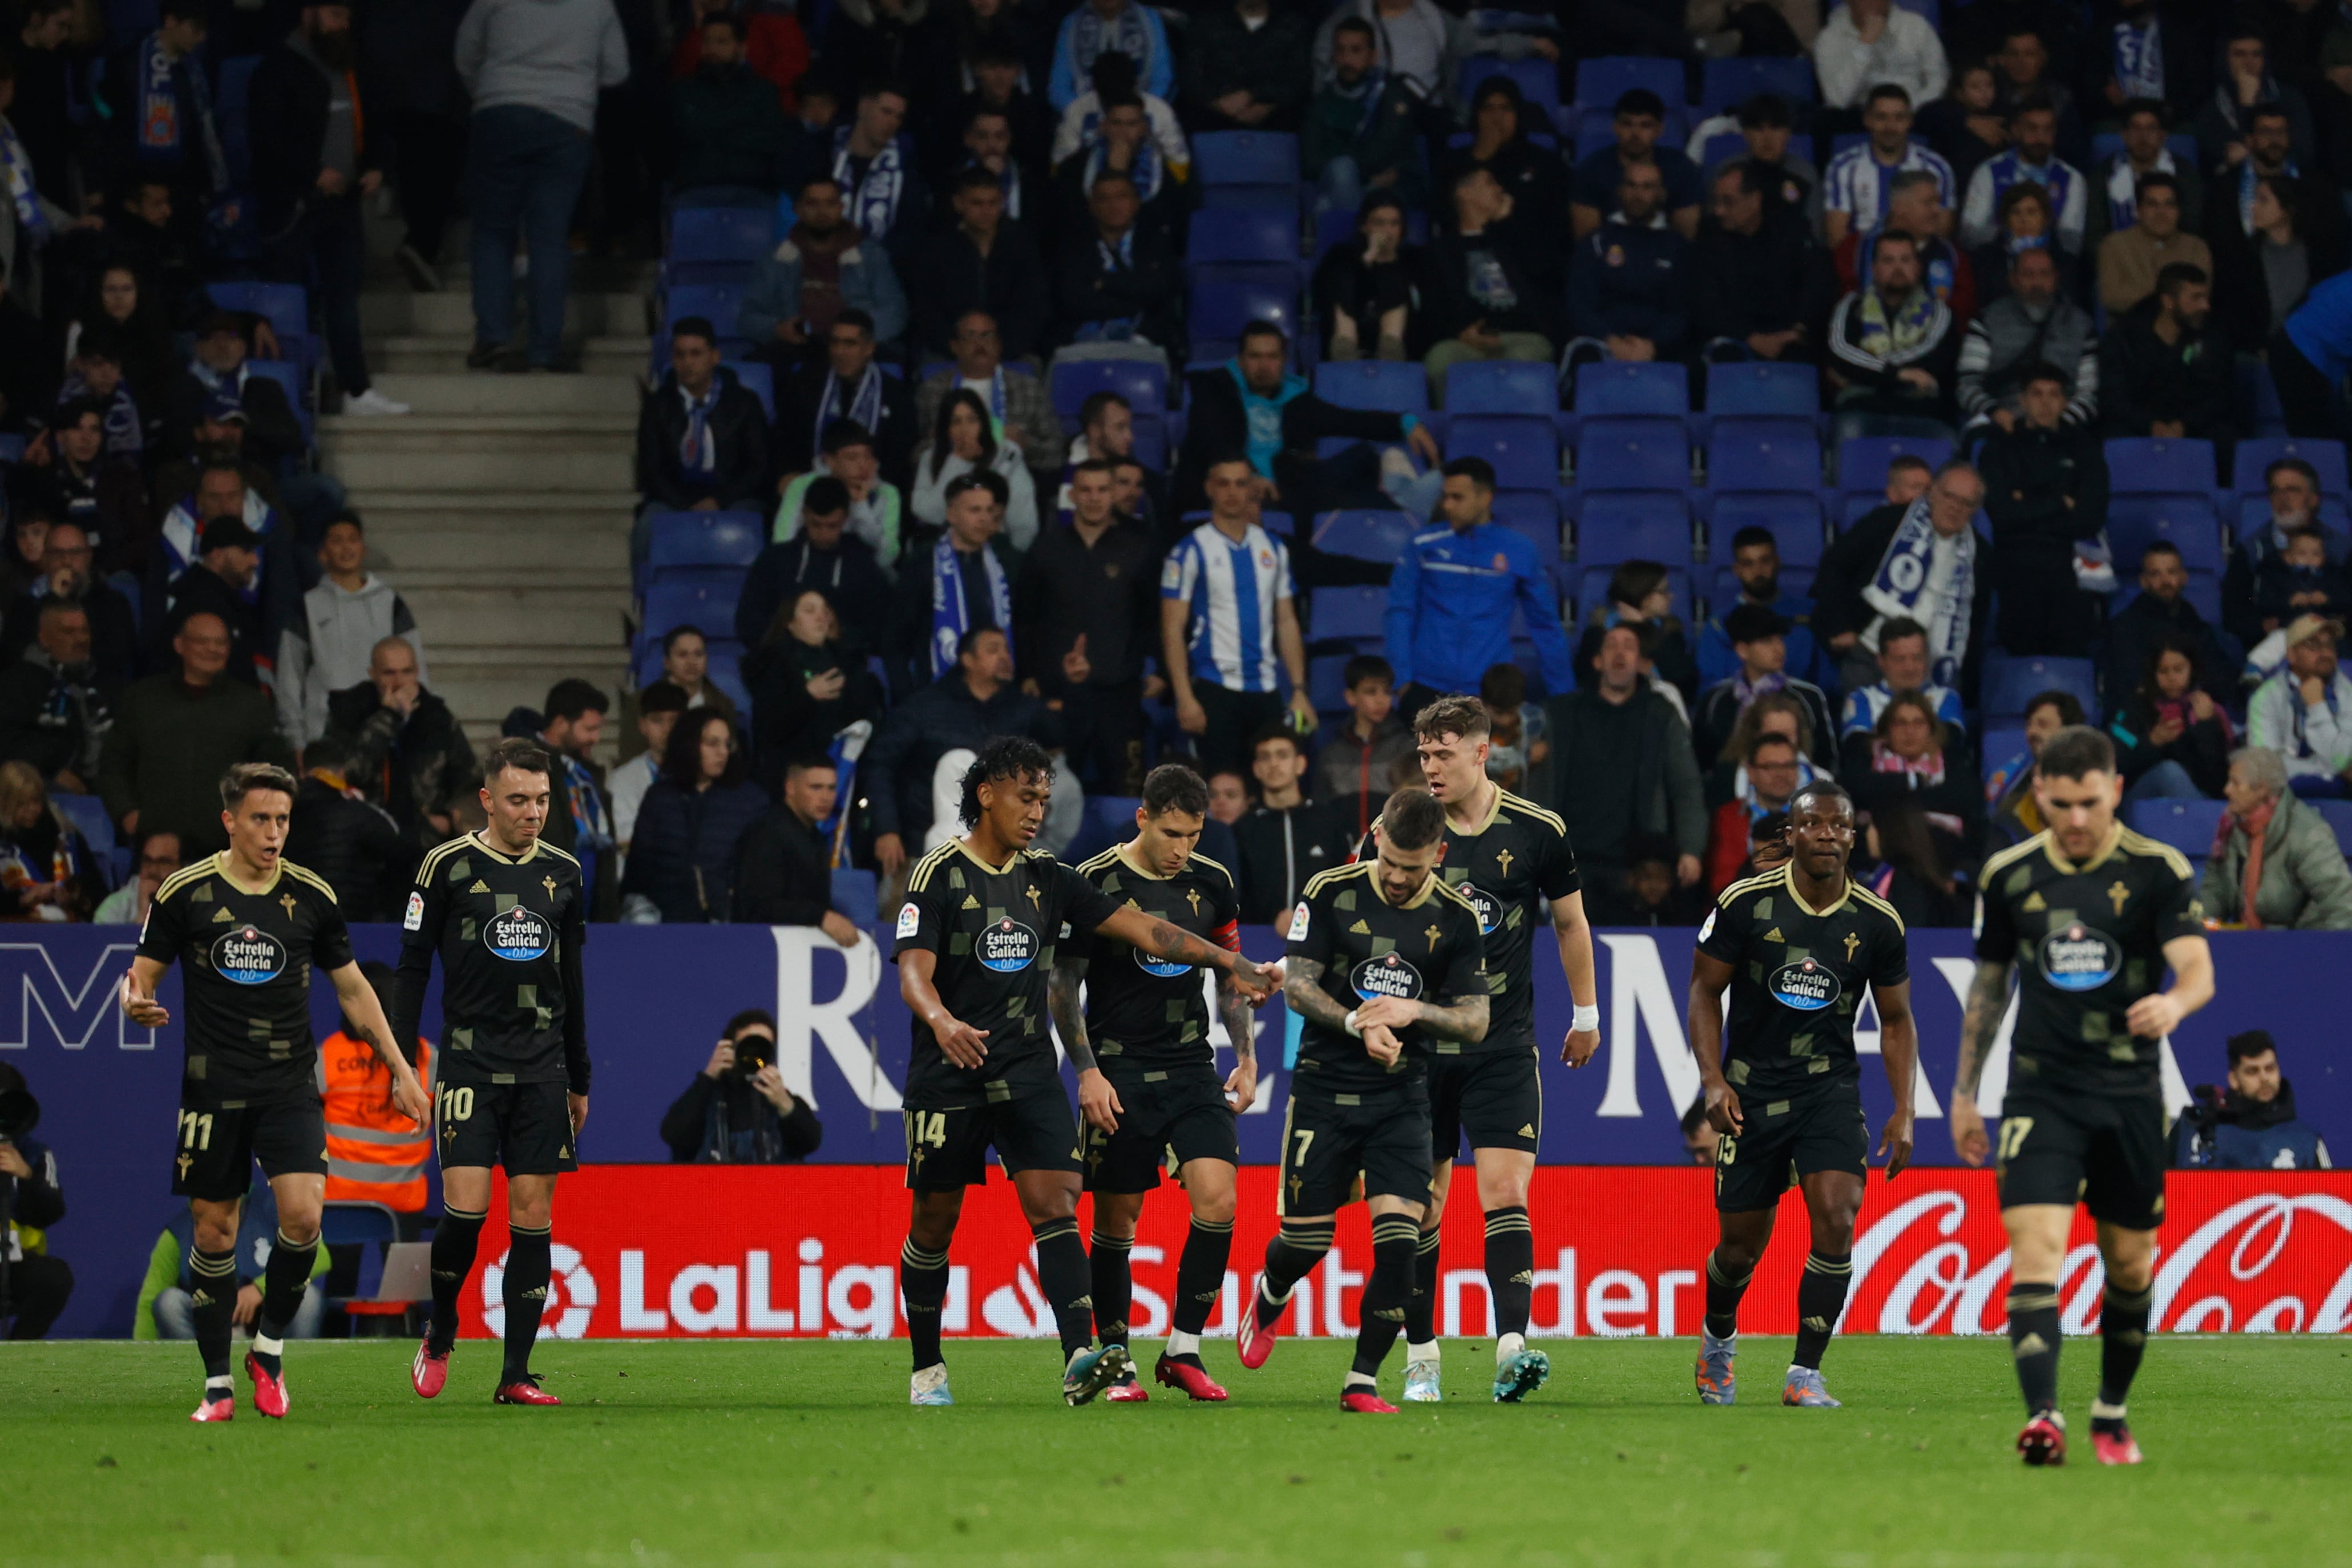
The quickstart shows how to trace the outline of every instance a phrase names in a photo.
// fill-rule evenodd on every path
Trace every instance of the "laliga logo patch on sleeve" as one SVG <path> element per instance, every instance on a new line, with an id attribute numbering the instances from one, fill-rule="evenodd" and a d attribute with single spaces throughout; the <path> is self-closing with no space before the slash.
<path id="1" fill-rule="evenodd" d="M 914 903 L 908 901 L 902 906 L 896 925 L 896 937 L 899 940 L 910 939 L 917 934 L 919 925 L 919 910 Z"/>
<path id="2" fill-rule="evenodd" d="M 413 890 L 408 900 L 403 923 L 404 930 L 410 931 L 420 931 L 425 906 L 420 891 Z"/>
<path id="3" fill-rule="evenodd" d="M 1720 907 L 1717 909 L 1711 909 L 1699 932 L 1697 941 L 1704 943 L 1712 934 Z"/>
<path id="4" fill-rule="evenodd" d="M 1309 924 L 1309 912 L 1307 904 L 1303 901 L 1297 906 L 1288 933 L 1287 940 L 1295 942 L 1304 940 L 1307 934 Z"/>

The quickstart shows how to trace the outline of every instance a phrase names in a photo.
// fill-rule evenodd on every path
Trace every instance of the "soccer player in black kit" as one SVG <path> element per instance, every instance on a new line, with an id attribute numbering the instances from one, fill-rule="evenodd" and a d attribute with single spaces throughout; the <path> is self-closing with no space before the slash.
<path id="1" fill-rule="evenodd" d="M 1495 784 L 1486 773 L 1491 723 L 1483 702 L 1454 694 L 1426 704 L 1413 721 L 1420 766 L 1427 788 L 1445 808 L 1444 851 L 1439 876 L 1472 903 L 1485 937 L 1486 981 L 1492 999 L 1488 1030 L 1475 1044 L 1437 1039 L 1429 1072 L 1433 1153 L 1431 1201 L 1421 1221 L 1414 1293 L 1406 1321 L 1407 1358 L 1403 1398 L 1433 1403 L 1441 1398 L 1439 1344 L 1434 1326 L 1440 1229 L 1454 1162 L 1465 1135 L 1473 1152 L 1479 1205 L 1485 1215 L 1485 1262 L 1496 1326 L 1494 1401 L 1517 1404 L 1549 1376 L 1549 1356 L 1525 1346 L 1533 1290 L 1534 1239 L 1527 1206 L 1543 1122 L 1534 1029 L 1532 970 L 1535 939 L 1545 900 L 1574 1010 L 1560 1057 L 1572 1068 L 1588 1062 L 1600 1042 L 1592 949 L 1575 859 L 1560 817 Z M 1370 860 L 1376 849 L 1369 835 L 1355 858 Z"/>
<path id="2" fill-rule="evenodd" d="M 235 1415 L 230 1354 L 236 1288 L 235 1253 L 240 1210 L 257 1158 L 280 1215 L 246 1365 L 261 1415 L 282 1418 L 289 1406 L 282 1371 L 282 1333 L 299 1305 L 315 1262 L 328 1165 L 316 1043 L 310 1016 L 310 969 L 328 972 L 346 1017 L 355 1022 L 391 1072 L 394 1106 L 422 1124 L 430 1104 L 356 961 L 333 890 L 320 878 L 282 858 L 297 781 L 282 767 L 241 763 L 220 784 L 229 848 L 185 868 L 158 888 L 121 994 L 131 1021 L 153 1029 L 171 1022 L 154 990 L 171 963 L 180 962 L 185 998 L 184 1068 L 176 1138 L 173 1192 L 189 1197 L 194 1228 L 188 1266 L 194 1283 L 193 1317 L 206 1384 L 192 1421 L 226 1421 Z"/>
<path id="3" fill-rule="evenodd" d="M 1429 1198 L 1432 1162 L 1429 1063 L 1440 1042 L 1475 1044 L 1487 1033 L 1491 1005 L 1478 914 L 1469 900 L 1437 875 L 1446 850 L 1444 808 L 1425 790 L 1395 792 L 1383 805 L 1372 858 L 1310 878 L 1289 924 L 1285 998 L 1303 1025 L 1286 1119 L 1277 1192 L 1279 1225 L 1240 1326 L 1240 1361 L 1258 1368 L 1269 1358 L 1294 1286 L 1329 1251 L 1338 1211 L 1360 1180 L 1371 1219 L 1374 1261 L 1361 1302 L 1357 1348 L 1340 1395 L 1343 1412 L 1397 1414 L 1378 1394 L 1377 1373 L 1410 1311 L 1421 1220 Z"/>
<path id="4" fill-rule="evenodd" d="M 1132 1295 L 1129 1253 L 1146 1195 L 1158 1184 L 1163 1159 L 1180 1182 L 1191 1206 L 1191 1225 L 1180 1258 L 1169 1342 L 1154 1368 L 1154 1379 L 1201 1402 L 1228 1398 L 1202 1364 L 1199 1342 L 1223 1283 L 1234 1226 L 1238 1150 L 1235 1117 L 1255 1097 L 1256 1076 L 1252 1005 L 1229 977 L 1218 985 L 1218 1011 L 1235 1052 L 1236 1067 L 1219 1079 L 1201 972 L 1115 940 L 1074 934 L 1058 946 L 1049 996 L 1055 1025 L 1077 1071 L 1087 1189 L 1096 1194 L 1090 1258 L 1095 1321 L 1103 1342 L 1126 1347 Z M 1134 839 L 1097 855 L 1077 869 L 1107 897 L 1228 950 L 1238 951 L 1238 897 L 1230 869 L 1195 852 L 1208 809 L 1208 786 L 1191 768 L 1168 763 L 1146 778 Z M 1148 1397 L 1129 1370 L 1104 1393 L 1108 1401 L 1139 1401 Z"/>
<path id="5" fill-rule="evenodd" d="M 1120 902 L 1045 851 L 1028 848 L 1042 825 L 1051 785 L 1051 757 L 1032 741 L 1002 736 L 984 744 L 962 779 L 961 818 L 967 827 L 915 863 L 895 931 L 901 994 L 915 1016 L 904 1111 L 911 1215 L 899 1272 L 914 1359 L 909 1403 L 923 1406 L 952 1404 L 940 1344 L 940 1314 L 950 1283 L 948 1253 L 967 1187 L 985 1182 L 985 1155 L 992 1146 L 1013 1184 L 1035 1242 L 1038 1282 L 1055 1316 L 1064 1354 L 1063 1396 L 1071 1405 L 1090 1403 L 1129 1368 L 1124 1346 L 1094 1347 L 1088 1264 L 1075 1217 L 1084 1163 L 1047 1024 L 1049 982 L 1062 934 L 1109 939 L 1172 963 L 1219 970 L 1254 1006 L 1270 994 L 1280 973 Z"/>
<path id="6" fill-rule="evenodd" d="M 1786 860 L 1727 888 L 1699 931 L 1688 995 L 1689 1039 L 1701 1073 L 1706 1116 L 1720 1135 L 1715 1175 L 1720 1240 L 1706 1262 L 1706 1306 L 1695 1382 L 1704 1404 L 1734 1404 L 1737 1309 L 1773 1232 L 1781 1197 L 1794 1180 L 1805 1197 L 1811 1242 L 1798 1289 L 1799 1336 L 1781 1394 L 1784 1406 L 1834 1408 L 1819 1367 L 1851 1286 L 1853 1237 L 1864 1194 L 1869 1145 L 1853 1027 L 1866 986 L 1880 1019 L 1882 1053 L 1895 1106 L 1878 1141 L 1891 1182 L 1912 1154 L 1916 1047 L 1903 922 L 1893 908 L 1847 878 L 1856 831 L 1852 799 L 1842 786 L 1825 778 L 1801 787 L 1789 802 Z M 1721 999 L 1729 988 L 1728 1030 Z"/>
<path id="7" fill-rule="evenodd" d="M 2011 1241 L 2010 1341 L 2029 1419 L 2016 1444 L 2027 1465 L 2063 1464 L 2067 1439 L 2056 1396 L 2061 1336 L 2060 1275 L 2078 1197 L 2095 1220 L 2105 1270 L 2100 1386 L 2092 1408 L 2093 1448 L 2101 1464 L 2138 1464 L 2142 1455 L 2126 1425 L 2126 1399 L 2146 1348 L 2167 1153 L 2159 1058 L 2164 1038 L 2214 994 L 2214 970 L 2192 872 L 2179 852 L 2125 829 L 2116 818 L 2124 786 L 2106 735 L 2074 725 L 2047 739 L 2034 771 L 2035 799 L 2045 831 L 1987 860 L 1980 872 L 1976 937 L 1978 968 L 1965 1009 L 1949 1122 L 1957 1153 L 1970 1166 L 1996 1157 L 2003 1221 Z M 1997 1145 L 1989 1136 L 1976 1099 L 2015 971 L 2020 994 Z"/>
<path id="8" fill-rule="evenodd" d="M 491 1165 L 502 1165 L 508 1176 L 509 1239 L 502 1282 L 504 1359 L 492 1398 L 500 1405 L 554 1405 L 562 1401 L 541 1388 L 529 1365 L 551 1279 L 551 1201 L 558 1173 L 577 1169 L 576 1138 L 587 1117 L 590 1078 L 583 996 L 582 950 L 586 935 L 585 893 L 579 862 L 541 838 L 549 809 L 551 760 L 535 741 L 508 738 L 488 752 L 480 795 L 487 824 L 427 853 L 405 908 L 393 1012 L 404 1038 L 416 1037 L 434 959 L 442 960 L 444 1021 L 436 1110 L 445 1208 L 432 1242 L 433 1319 L 412 1365 L 412 1384 L 420 1397 L 434 1398 L 445 1385 L 458 1321 L 457 1302 L 472 1267 L 492 1191 Z"/>

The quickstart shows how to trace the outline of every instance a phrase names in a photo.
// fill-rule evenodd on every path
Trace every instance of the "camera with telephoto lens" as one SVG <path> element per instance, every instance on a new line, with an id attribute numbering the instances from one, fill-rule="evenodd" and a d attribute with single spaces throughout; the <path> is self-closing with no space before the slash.
<path id="1" fill-rule="evenodd" d="M 734 1040 L 735 1073 L 747 1081 L 754 1079 L 762 1068 L 772 1064 L 775 1058 L 775 1041 L 763 1033 L 748 1032 Z"/>

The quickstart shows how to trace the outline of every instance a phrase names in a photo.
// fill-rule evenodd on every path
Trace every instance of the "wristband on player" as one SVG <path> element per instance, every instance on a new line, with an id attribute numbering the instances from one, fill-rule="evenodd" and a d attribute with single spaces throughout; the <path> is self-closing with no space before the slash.
<path id="1" fill-rule="evenodd" d="M 1343 1018 L 1343 1027 L 1350 1037 L 1360 1039 L 1363 1033 L 1358 1022 L 1358 1010 L 1349 1010 Z"/>
<path id="2" fill-rule="evenodd" d="M 1572 1006 L 1571 1032 L 1598 1032 L 1600 1021 L 1600 1014 L 1597 1005 L 1578 1005 Z"/>

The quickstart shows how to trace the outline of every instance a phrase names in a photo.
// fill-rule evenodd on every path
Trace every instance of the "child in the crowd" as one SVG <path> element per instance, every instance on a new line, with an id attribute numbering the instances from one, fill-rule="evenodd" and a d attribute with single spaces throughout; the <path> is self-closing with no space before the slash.
<path id="1" fill-rule="evenodd" d="M 1352 832 L 1359 842 L 1389 794 L 1400 784 L 1417 782 L 1414 737 L 1394 710 L 1393 668 L 1379 655 L 1357 655 L 1342 669 L 1349 720 L 1326 724 L 1319 737 L 1311 790 Z"/>
<path id="2" fill-rule="evenodd" d="M 2256 569 L 2256 604 L 2267 629 L 2275 630 L 2305 613 L 2342 620 L 2352 606 L 2352 589 L 2342 569 L 2327 563 L 2325 535 L 2317 526 L 2307 525 L 2290 531 L 2284 548 L 2266 556 Z"/>
<path id="3" fill-rule="evenodd" d="M 1486 766 L 1487 775 L 1503 788 L 1515 791 L 1525 789 L 1528 771 L 1544 762 L 1549 755 L 1548 725 L 1540 706 L 1527 700 L 1526 673 L 1514 664 L 1498 662 L 1483 673 L 1479 698 L 1488 712 L 1490 724 L 1490 750 Z"/>

